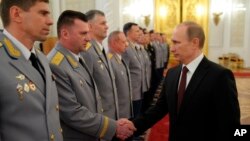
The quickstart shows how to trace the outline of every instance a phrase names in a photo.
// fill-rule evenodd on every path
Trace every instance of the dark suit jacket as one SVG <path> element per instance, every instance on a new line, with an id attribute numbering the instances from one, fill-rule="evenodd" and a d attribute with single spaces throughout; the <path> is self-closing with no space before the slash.
<path id="1" fill-rule="evenodd" d="M 163 90 L 159 99 L 154 107 L 150 109 L 143 115 L 133 121 L 137 129 L 137 135 L 143 132 L 154 124 L 168 113 L 170 117 L 170 141 L 190 140 L 194 141 L 199 140 L 199 141 L 216 140 L 227 137 L 233 137 L 230 129 L 236 125 L 240 125 L 240 111 L 237 96 L 237 91 L 234 77 L 231 71 L 216 64 L 208 60 L 204 57 L 192 77 L 187 87 L 179 113 L 177 115 L 177 92 L 179 77 L 181 70 L 181 65 L 178 66 L 169 70 L 164 82 Z"/>

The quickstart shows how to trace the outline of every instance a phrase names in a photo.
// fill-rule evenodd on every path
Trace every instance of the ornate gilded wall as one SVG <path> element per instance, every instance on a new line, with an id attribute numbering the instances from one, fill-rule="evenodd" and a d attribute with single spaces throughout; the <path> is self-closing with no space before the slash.
<path id="1" fill-rule="evenodd" d="M 178 24 L 183 21 L 194 21 L 198 23 L 204 28 L 207 39 L 203 50 L 204 54 L 208 54 L 208 18 L 209 0 L 155 0 L 155 30 L 158 32 L 162 32 L 167 34 L 169 43 L 171 43 L 170 41 L 174 27 Z M 164 10 L 161 9 L 166 9 Z"/>

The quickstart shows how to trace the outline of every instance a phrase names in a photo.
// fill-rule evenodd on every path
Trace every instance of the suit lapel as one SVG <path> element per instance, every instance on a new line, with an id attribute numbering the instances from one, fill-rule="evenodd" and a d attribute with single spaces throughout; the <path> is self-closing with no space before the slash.
<path id="1" fill-rule="evenodd" d="M 186 89 L 182 104 L 181 108 L 180 109 L 180 113 L 183 109 L 184 111 L 187 104 L 188 105 L 193 96 L 196 94 L 197 87 L 198 87 L 201 81 L 206 75 L 208 71 L 208 60 L 204 57 L 201 62 L 198 66 L 193 75 Z"/>
<path id="2" fill-rule="evenodd" d="M 86 69 L 87 68 L 85 68 L 80 64 L 78 60 L 76 60 L 74 56 L 66 49 L 64 48 L 59 44 L 57 44 L 56 49 L 63 54 L 64 54 L 67 60 L 71 66 L 74 71 L 79 75 L 91 86 L 92 86 L 91 80 L 85 75 L 89 75 L 87 74 L 82 72 L 87 72 Z"/>
<path id="3" fill-rule="evenodd" d="M 41 92 L 42 93 L 44 93 L 44 82 L 41 75 L 41 77 L 37 77 L 40 76 L 39 72 L 28 62 L 29 61 L 25 59 L 23 55 L 18 48 L 14 46 L 14 45 L 8 38 L 4 37 L 0 40 L 3 40 L 3 43 L 7 52 L 12 59 L 10 60 L 10 64 L 18 70 L 28 78 L 29 78 L 30 82 L 31 80 L 33 84 L 34 83 Z"/>
<path id="4" fill-rule="evenodd" d="M 105 65 L 105 66 L 107 69 L 108 70 L 109 69 L 108 62 L 107 63 L 108 59 L 106 58 L 105 57 L 100 48 L 99 49 L 99 45 L 95 42 L 97 41 L 92 40 L 91 43 L 94 48 L 94 49 L 98 56 Z"/>
<path id="5" fill-rule="evenodd" d="M 173 76 L 172 74 L 168 76 L 171 76 L 171 80 L 173 80 L 172 85 L 172 88 L 171 85 L 172 84 L 168 84 L 166 85 L 170 85 L 170 87 L 167 88 L 172 90 L 169 93 L 169 99 L 171 99 L 167 101 L 171 103 L 168 105 L 172 106 L 172 108 L 170 107 L 169 109 L 174 111 L 171 112 L 175 114 L 173 115 L 177 115 L 177 107 L 178 89 L 179 79 L 182 67 L 181 66 L 180 64 L 176 69 L 176 70 L 171 71 L 173 72 Z"/>

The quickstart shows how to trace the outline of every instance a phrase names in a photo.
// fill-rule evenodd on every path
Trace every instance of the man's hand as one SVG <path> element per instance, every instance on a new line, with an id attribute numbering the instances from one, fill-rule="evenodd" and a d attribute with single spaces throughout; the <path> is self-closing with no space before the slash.
<path id="1" fill-rule="evenodd" d="M 136 131 L 136 129 L 131 121 L 127 120 L 129 119 L 121 118 L 123 119 L 119 119 L 117 122 L 116 137 L 122 140 L 124 140 L 132 135 L 133 135 L 134 131 Z"/>

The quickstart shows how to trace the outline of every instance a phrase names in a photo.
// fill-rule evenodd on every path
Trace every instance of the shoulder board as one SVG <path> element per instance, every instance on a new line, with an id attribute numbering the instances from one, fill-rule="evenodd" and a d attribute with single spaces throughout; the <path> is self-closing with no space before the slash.
<path id="1" fill-rule="evenodd" d="M 85 49 L 87 50 L 92 46 L 90 42 L 88 42 Z"/>
<path id="2" fill-rule="evenodd" d="M 71 56 L 67 55 L 67 58 L 72 67 L 74 68 L 78 67 L 78 64 Z"/>
<path id="3" fill-rule="evenodd" d="M 51 60 L 51 62 L 50 63 L 58 66 L 62 61 L 64 57 L 64 55 L 62 53 L 58 52 L 57 52 Z"/>
<path id="4" fill-rule="evenodd" d="M 21 52 L 19 50 L 15 49 L 15 48 L 9 39 L 5 38 L 3 39 L 5 40 L 3 40 L 6 45 L 6 48 L 8 52 L 10 55 L 11 56 L 17 58 L 21 56 Z"/>
<path id="5" fill-rule="evenodd" d="M 107 55 L 108 59 L 110 59 L 114 56 L 113 55 L 112 53 L 108 53 Z"/>

